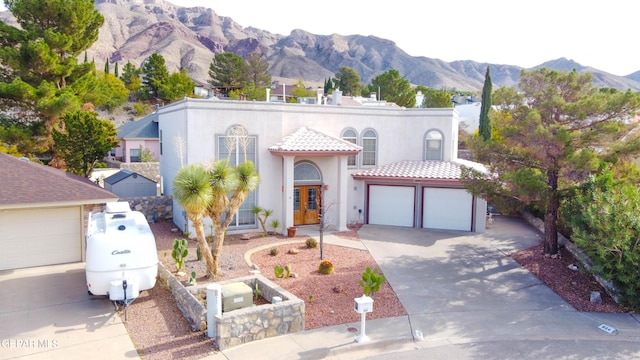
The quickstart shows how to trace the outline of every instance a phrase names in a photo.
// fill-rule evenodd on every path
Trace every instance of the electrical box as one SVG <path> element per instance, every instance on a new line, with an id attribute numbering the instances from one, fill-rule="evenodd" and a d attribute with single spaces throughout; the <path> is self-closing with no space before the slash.
<path id="1" fill-rule="evenodd" d="M 237 283 L 233 283 L 221 286 L 222 300 L 222 311 L 226 312 L 242 308 L 253 306 L 253 293 L 251 287 L 244 283 L 239 282 Z"/>
<path id="2" fill-rule="evenodd" d="M 362 314 L 364 313 L 368 313 L 373 311 L 373 299 L 370 297 L 364 295 L 362 296 L 354 299 L 355 303 L 355 311 Z"/>

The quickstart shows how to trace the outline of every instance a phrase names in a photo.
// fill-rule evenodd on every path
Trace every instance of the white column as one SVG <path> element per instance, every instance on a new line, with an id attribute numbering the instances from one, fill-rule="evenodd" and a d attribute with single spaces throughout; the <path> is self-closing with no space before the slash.
<path id="1" fill-rule="evenodd" d="M 282 210 L 283 212 L 281 217 L 283 219 L 283 234 L 287 234 L 287 227 L 294 226 L 293 207 L 294 172 L 294 156 L 283 156 L 283 165 L 282 182 L 283 186 L 282 191 Z"/>
<path id="2" fill-rule="evenodd" d="M 337 198 L 338 202 L 337 206 L 336 223 L 336 229 L 339 231 L 347 231 L 348 198 L 347 194 L 348 178 L 349 174 L 347 168 L 347 162 L 348 156 L 337 156 L 338 168 L 337 175 L 338 182 L 336 192 L 337 190 Z"/>

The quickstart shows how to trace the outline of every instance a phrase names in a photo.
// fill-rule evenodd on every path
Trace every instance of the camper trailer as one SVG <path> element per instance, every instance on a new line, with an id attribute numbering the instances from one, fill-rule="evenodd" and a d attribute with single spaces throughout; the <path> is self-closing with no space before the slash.
<path id="1" fill-rule="evenodd" d="M 131 302 L 138 296 L 140 291 L 151 289 L 155 286 L 158 266 L 157 250 L 154 236 L 145 217 L 142 213 L 130 209 L 128 202 L 115 202 L 106 204 L 105 211 L 95 214 L 91 214 L 89 218 L 86 242 L 86 276 L 88 292 L 94 295 L 108 295 L 110 300 L 127 303 Z"/>

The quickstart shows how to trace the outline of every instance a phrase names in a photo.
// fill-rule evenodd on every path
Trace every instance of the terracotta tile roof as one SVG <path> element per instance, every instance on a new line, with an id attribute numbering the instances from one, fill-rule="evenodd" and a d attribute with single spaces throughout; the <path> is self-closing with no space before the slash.
<path id="1" fill-rule="evenodd" d="M 341 154 L 346 155 L 355 155 L 361 151 L 362 147 L 342 139 L 336 138 L 306 127 L 302 127 L 293 133 L 287 136 L 280 142 L 270 147 L 269 150 L 275 154 L 308 154 L 331 155 Z"/>
<path id="2" fill-rule="evenodd" d="M 32 205 L 40 204 L 63 203 L 67 205 L 78 204 L 92 204 L 118 200 L 118 196 L 100 187 L 86 178 L 47 166 L 31 162 L 25 162 L 15 157 L 0 152 L 0 208 L 22 207 Z"/>
<path id="3" fill-rule="evenodd" d="M 358 172 L 351 174 L 356 179 L 383 179 L 406 180 L 459 180 L 461 175 L 461 165 L 478 168 L 479 164 L 468 161 L 411 161 L 407 160 L 389 164 Z"/>

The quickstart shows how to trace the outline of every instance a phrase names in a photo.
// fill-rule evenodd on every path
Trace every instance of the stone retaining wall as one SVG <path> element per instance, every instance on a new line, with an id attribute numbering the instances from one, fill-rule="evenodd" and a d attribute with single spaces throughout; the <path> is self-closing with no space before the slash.
<path id="1" fill-rule="evenodd" d="M 253 341 L 300 331 L 304 330 L 305 324 L 305 305 L 303 301 L 273 282 L 261 275 L 252 275 L 219 283 L 222 285 L 237 282 L 243 282 L 254 290 L 256 282 L 261 296 L 271 303 L 274 296 L 282 297 L 282 302 L 239 309 L 224 313 L 216 316 L 216 341 L 220 350 L 223 350 Z"/>
<path id="2" fill-rule="evenodd" d="M 207 313 L 204 305 L 168 270 L 159 262 L 158 271 L 158 275 L 161 285 L 169 289 L 173 296 L 178 307 L 189 322 L 194 330 L 201 331 L 206 330 L 206 315 Z"/>
<path id="3" fill-rule="evenodd" d="M 148 222 L 152 223 L 156 222 L 173 221 L 173 200 L 172 196 L 149 196 L 147 197 L 130 197 L 120 199 L 123 201 L 128 201 L 132 210 L 139 211 L 144 214 Z"/>
<path id="4" fill-rule="evenodd" d="M 305 305 L 303 301 L 273 282 L 261 275 L 258 274 L 217 283 L 221 285 L 238 282 L 243 282 L 254 289 L 257 281 L 260 295 L 271 303 L 274 296 L 280 296 L 282 302 L 244 308 L 231 311 L 215 316 L 215 340 L 220 350 L 226 349 L 260 339 L 282 335 L 304 330 L 305 324 Z M 194 330 L 203 331 L 207 329 L 206 284 L 186 287 L 172 274 L 161 263 L 158 268 L 158 275 L 161 284 L 171 291 L 179 308 Z"/>

